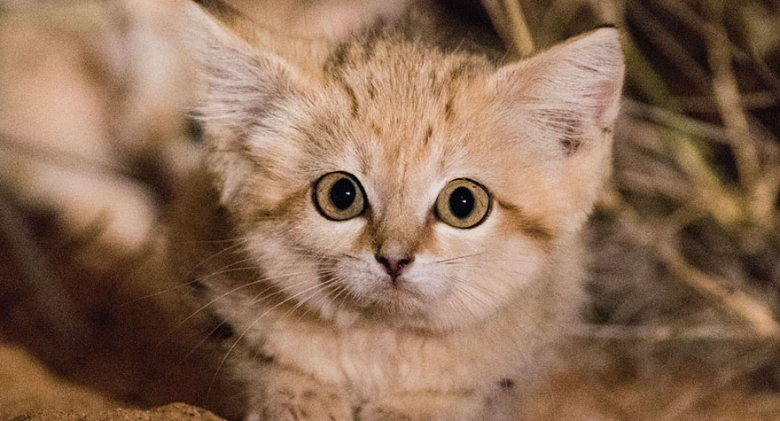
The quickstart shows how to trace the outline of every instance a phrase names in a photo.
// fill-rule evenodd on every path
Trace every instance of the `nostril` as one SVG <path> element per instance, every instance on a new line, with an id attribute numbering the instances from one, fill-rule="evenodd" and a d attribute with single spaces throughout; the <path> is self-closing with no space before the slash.
<path id="1" fill-rule="evenodd" d="M 406 266 L 411 263 L 411 259 L 409 258 L 405 258 L 403 259 L 402 259 L 397 262 L 397 266 L 398 270 L 400 270 L 404 268 Z"/>
<path id="2" fill-rule="evenodd" d="M 375 257 L 377 261 L 385 267 L 385 269 L 389 271 L 391 267 L 391 262 L 390 264 L 389 260 L 382 256 L 378 255 L 375 256 Z"/>
<path id="3" fill-rule="evenodd" d="M 376 258 L 379 263 L 383 265 L 385 269 L 388 274 L 394 277 L 398 276 L 403 270 L 406 266 L 412 263 L 414 257 L 396 258 L 388 258 L 380 255 L 376 255 Z"/>

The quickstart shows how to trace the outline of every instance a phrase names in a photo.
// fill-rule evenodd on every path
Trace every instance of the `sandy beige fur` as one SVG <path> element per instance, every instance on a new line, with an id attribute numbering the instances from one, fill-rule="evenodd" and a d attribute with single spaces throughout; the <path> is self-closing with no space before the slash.
<path id="1" fill-rule="evenodd" d="M 200 68 L 203 94 L 198 110 L 204 124 L 208 153 L 208 173 L 203 180 L 213 180 L 215 190 L 203 191 L 207 181 L 200 181 L 179 244 L 207 244 L 203 249 L 179 251 L 183 269 L 192 274 L 199 295 L 235 332 L 226 342 L 226 369 L 247 385 L 247 420 L 422 420 L 510 420 L 514 400 L 539 377 L 562 326 L 575 316 L 580 295 L 579 234 L 609 167 L 612 127 L 617 114 L 623 74 L 622 53 L 616 29 L 600 29 L 522 61 L 501 66 L 480 55 L 437 48 L 390 27 L 322 50 L 305 63 L 286 57 L 283 38 L 265 46 L 255 37 L 250 45 L 195 5 L 187 6 L 191 47 Z M 493 204 L 486 221 L 474 228 L 461 230 L 445 224 L 432 211 L 438 194 L 450 180 L 466 177 L 477 181 L 491 193 Z M 345 221 L 330 221 L 319 214 L 311 199 L 315 182 L 324 174 L 343 170 L 355 176 L 363 186 L 368 207 L 364 215 Z M 375 256 L 413 256 L 397 282 L 391 283 Z"/>

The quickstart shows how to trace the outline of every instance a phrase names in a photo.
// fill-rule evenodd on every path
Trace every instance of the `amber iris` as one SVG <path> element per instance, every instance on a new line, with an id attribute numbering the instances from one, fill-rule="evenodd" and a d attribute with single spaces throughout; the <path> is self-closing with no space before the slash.
<path id="1" fill-rule="evenodd" d="M 328 219 L 339 221 L 347 220 L 353 218 L 362 214 L 365 208 L 366 203 L 362 188 L 357 179 L 351 174 L 344 172 L 332 172 L 323 176 L 315 183 L 314 192 L 314 202 L 319 212 Z"/>
<path id="2" fill-rule="evenodd" d="M 454 227 L 463 229 L 475 227 L 485 220 L 490 210 L 490 196 L 487 190 L 480 184 L 472 180 L 465 178 L 451 180 L 439 194 L 436 204 L 436 214 L 443 222 Z"/>

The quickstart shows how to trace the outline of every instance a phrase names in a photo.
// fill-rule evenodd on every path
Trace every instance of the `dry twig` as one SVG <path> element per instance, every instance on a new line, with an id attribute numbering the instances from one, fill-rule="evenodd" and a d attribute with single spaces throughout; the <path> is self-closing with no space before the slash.
<path id="1" fill-rule="evenodd" d="M 513 51 L 521 57 L 526 57 L 532 54 L 534 47 L 532 36 L 518 0 L 482 0 L 483 4 L 489 15 L 497 31 L 506 44 L 516 51 Z"/>
<path id="2" fill-rule="evenodd" d="M 707 299 L 718 307 L 746 322 L 757 335 L 776 338 L 780 335 L 780 328 L 772 312 L 766 305 L 739 289 L 727 287 L 728 282 L 714 277 L 703 272 L 686 262 L 675 245 L 667 242 L 658 248 L 659 256 L 673 275 L 680 281 Z"/>
<path id="3" fill-rule="evenodd" d="M 707 325 L 690 327 L 686 326 L 678 326 L 660 325 L 656 326 L 646 325 L 631 326 L 621 325 L 594 325 L 582 324 L 571 329 L 569 335 L 575 338 L 593 340 L 650 343 L 677 342 L 696 342 L 700 341 L 721 342 L 766 342 L 767 340 L 780 342 L 780 335 L 768 338 L 757 334 L 752 330 L 747 330 L 739 326 L 719 326 Z"/>

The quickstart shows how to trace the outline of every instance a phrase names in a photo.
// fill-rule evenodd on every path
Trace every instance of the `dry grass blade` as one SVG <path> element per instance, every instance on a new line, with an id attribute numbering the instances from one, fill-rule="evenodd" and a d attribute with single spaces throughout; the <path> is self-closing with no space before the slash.
<path id="1" fill-rule="evenodd" d="M 746 330 L 741 326 L 722 326 L 710 325 L 694 326 L 654 325 L 649 326 L 645 325 L 634 326 L 616 325 L 599 325 L 583 324 L 572 328 L 569 335 L 575 338 L 615 342 L 639 342 L 647 344 L 656 344 L 668 342 L 698 342 L 702 341 L 717 342 L 780 342 L 780 335 L 769 336 L 759 335 L 753 330 Z"/>
<path id="2" fill-rule="evenodd" d="M 520 0 L 482 0 L 485 7 L 495 28 L 505 43 L 513 49 L 515 53 L 522 57 L 530 56 L 534 50 L 534 44 L 532 36 L 526 20 L 521 8 Z"/>
<path id="3" fill-rule="evenodd" d="M 719 26 L 716 30 L 708 32 L 707 47 L 709 55 L 709 61 L 713 74 L 712 80 L 714 97 L 717 103 L 732 147 L 736 155 L 738 169 L 743 187 L 750 188 L 757 180 L 759 168 L 757 153 L 749 130 L 748 121 L 741 103 L 741 97 L 732 67 L 732 58 L 729 40 L 724 28 Z M 720 11 L 712 10 L 716 20 L 722 21 L 724 12 L 722 5 Z M 717 8 L 714 4 L 719 2 L 711 2 L 713 10 Z"/>
<path id="4" fill-rule="evenodd" d="M 678 68 L 681 73 L 687 76 L 689 82 L 694 84 L 701 92 L 706 92 L 709 88 L 706 82 L 708 79 L 708 75 L 706 71 L 691 55 L 682 43 L 675 38 L 647 8 L 641 0 L 628 0 L 629 9 L 635 16 L 634 23 L 650 36 L 649 39 L 663 51 L 667 59 Z"/>
<path id="5" fill-rule="evenodd" d="M 736 316 L 750 326 L 753 331 L 758 335 L 770 338 L 777 338 L 780 333 L 780 327 L 775 319 L 772 311 L 765 304 L 746 293 L 737 289 L 727 287 L 729 281 L 719 280 L 697 269 L 685 261 L 676 247 L 669 243 L 659 248 L 660 257 L 676 278 L 715 304 L 729 313 Z"/>

